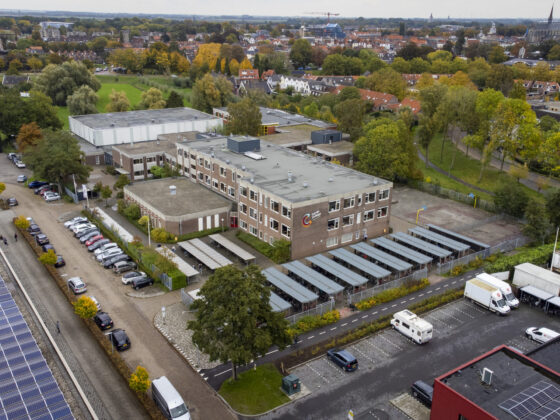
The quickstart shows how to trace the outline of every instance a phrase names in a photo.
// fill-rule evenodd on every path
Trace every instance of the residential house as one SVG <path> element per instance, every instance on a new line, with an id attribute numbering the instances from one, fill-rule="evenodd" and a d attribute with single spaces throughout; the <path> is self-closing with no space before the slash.
<path id="1" fill-rule="evenodd" d="M 259 80 L 259 76 L 258 69 L 239 69 L 239 79 L 242 80 Z"/>
<path id="2" fill-rule="evenodd" d="M 363 100 L 372 103 L 374 111 L 379 111 L 390 110 L 392 106 L 396 106 L 399 102 L 397 97 L 391 94 L 363 89 L 359 89 L 360 95 Z M 338 94 L 341 92 L 344 87 L 339 86 L 333 90 L 333 93 Z"/>

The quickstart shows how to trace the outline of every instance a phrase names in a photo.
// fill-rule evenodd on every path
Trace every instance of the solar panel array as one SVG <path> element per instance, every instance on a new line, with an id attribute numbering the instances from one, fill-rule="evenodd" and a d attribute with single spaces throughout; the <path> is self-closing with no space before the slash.
<path id="1" fill-rule="evenodd" d="M 530 420 L 555 420 L 560 419 L 560 387 L 547 381 L 543 380 L 517 394 L 500 404 L 499 407 L 513 416 L 517 419 Z"/>
<path id="2" fill-rule="evenodd" d="M 74 418 L 69 407 L 21 313 L 2 279 L 0 277 L 0 419 L 58 419 L 65 420 Z"/>
<path id="3" fill-rule="evenodd" d="M 299 261 L 294 261 L 292 262 L 283 264 L 282 266 L 292 273 L 322 292 L 328 295 L 334 295 L 343 291 L 344 287 L 309 267 Z"/>

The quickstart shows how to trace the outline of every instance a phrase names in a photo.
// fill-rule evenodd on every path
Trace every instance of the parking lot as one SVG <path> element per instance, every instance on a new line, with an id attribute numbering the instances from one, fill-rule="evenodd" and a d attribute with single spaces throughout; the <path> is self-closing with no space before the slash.
<path id="1" fill-rule="evenodd" d="M 304 416 L 308 418 L 343 418 L 351 408 L 355 413 L 373 411 L 381 418 L 409 418 L 399 411 L 388 402 L 400 394 L 408 392 L 411 384 L 418 379 L 431 383 L 434 378 L 500 344 L 506 344 L 522 352 L 526 352 L 536 347 L 536 343 L 526 338 L 523 331 L 530 326 L 546 326 L 560 331 L 560 319 L 546 316 L 542 311 L 523 306 L 506 317 L 500 317 L 466 300 L 460 300 L 421 316 L 434 326 L 434 339 L 425 345 L 417 345 L 395 330 L 387 329 L 373 336 L 345 348 L 359 360 L 359 369 L 355 372 L 346 372 L 323 356 L 297 367 L 290 372 L 296 375 L 312 394 L 290 406 L 269 414 L 263 418 L 286 418 Z"/>

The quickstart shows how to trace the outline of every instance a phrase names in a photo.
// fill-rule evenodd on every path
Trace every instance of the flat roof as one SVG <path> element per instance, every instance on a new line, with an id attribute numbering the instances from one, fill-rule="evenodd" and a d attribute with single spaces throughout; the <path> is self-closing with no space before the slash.
<path id="1" fill-rule="evenodd" d="M 473 244 L 477 246 L 485 249 L 490 248 L 490 245 L 481 242 L 464 235 L 458 233 L 433 224 L 428 224 L 428 229 L 445 235 L 453 238 L 460 242 L 463 242 L 469 244 Z"/>
<path id="2" fill-rule="evenodd" d="M 209 237 L 227 250 L 246 262 L 257 259 L 256 257 L 233 242 L 228 239 L 224 236 L 220 234 L 210 234 Z"/>
<path id="3" fill-rule="evenodd" d="M 260 155 L 265 158 L 256 160 L 243 154 L 235 153 L 226 148 L 226 137 L 220 137 L 188 142 L 183 144 L 195 151 L 215 158 L 250 175 L 244 178 L 248 181 L 253 180 L 254 185 L 280 197 L 293 202 L 302 202 L 335 195 L 342 196 L 358 190 L 372 190 L 376 188 L 391 188 L 392 182 L 338 165 L 283 147 L 274 145 L 261 139 Z M 287 179 L 290 172 L 292 173 L 292 183 Z"/>
<path id="4" fill-rule="evenodd" d="M 301 124 L 308 124 L 320 128 L 330 128 L 335 126 L 336 124 L 324 122 L 320 120 L 312 119 L 306 116 L 298 114 L 293 114 L 282 110 L 271 108 L 259 107 L 261 112 L 261 120 L 263 125 L 276 124 L 279 126 L 289 126 Z"/>
<path id="5" fill-rule="evenodd" d="M 160 140 L 174 142 L 188 140 L 193 140 L 197 139 L 197 135 L 200 133 L 196 131 L 188 131 L 186 132 L 172 133 L 164 134 L 160 134 L 156 137 Z"/>
<path id="6" fill-rule="evenodd" d="M 282 265 L 283 267 L 303 280 L 324 293 L 330 295 L 334 295 L 343 291 L 344 287 L 341 285 L 328 278 L 299 261 L 295 261 L 283 264 Z"/>
<path id="7" fill-rule="evenodd" d="M 499 405 L 504 405 L 508 400 L 542 381 L 558 386 L 560 382 L 560 377 L 553 372 L 549 371 L 528 358 L 504 346 L 502 346 L 436 379 L 495 417 L 504 419 L 515 418 Z M 485 367 L 493 372 L 491 387 L 481 382 L 481 373 Z"/>
<path id="8" fill-rule="evenodd" d="M 401 256 L 418 264 L 428 264 L 432 262 L 433 258 L 420 253 L 402 245 L 388 239 L 384 237 L 380 237 L 371 240 L 371 242 L 378 246 L 395 253 Z"/>
<path id="9" fill-rule="evenodd" d="M 276 269 L 271 267 L 261 271 L 267 279 L 267 281 L 287 295 L 291 297 L 295 300 L 303 304 L 312 302 L 318 300 L 318 295 L 311 291 Z"/>
<path id="10" fill-rule="evenodd" d="M 230 208 L 231 202 L 227 199 L 214 192 L 183 177 L 168 178 L 135 182 L 124 187 L 125 191 L 129 191 L 163 214 L 169 216 L 184 216 L 227 207 Z M 170 195 L 169 186 L 176 186 L 176 195 Z"/>
<path id="11" fill-rule="evenodd" d="M 458 252 L 462 252 L 470 249 L 470 246 L 461 242 L 459 242 L 434 232 L 420 227 L 416 227 L 414 228 L 410 228 L 408 231 L 414 234 L 422 237 L 429 240 L 436 242 L 440 245 L 450 248 Z"/>
<path id="12" fill-rule="evenodd" d="M 311 135 L 312 132 L 317 130 L 317 127 L 305 124 L 291 127 L 284 127 L 278 128 L 274 134 L 270 134 L 264 137 L 266 141 L 276 145 L 287 147 L 294 147 L 312 144 Z"/>
<path id="13" fill-rule="evenodd" d="M 365 273 L 377 279 L 386 277 L 391 275 L 391 272 L 365 259 L 360 257 L 353 253 L 343 248 L 342 248 L 329 251 L 330 254 Z"/>
<path id="14" fill-rule="evenodd" d="M 333 157 L 352 154 L 354 147 L 354 143 L 342 140 L 328 144 L 329 143 L 321 144 L 313 144 L 308 146 L 307 149 L 324 155 Z"/>
<path id="15" fill-rule="evenodd" d="M 365 243 L 362 242 L 351 245 L 350 247 L 357 251 L 361 252 L 383 264 L 397 271 L 404 271 L 412 269 L 412 264 L 398 258 L 381 250 Z"/>
<path id="16" fill-rule="evenodd" d="M 443 258 L 447 257 L 452 255 L 452 251 L 442 248 L 413 236 L 405 234 L 404 232 L 398 232 L 389 236 L 396 239 L 398 242 L 402 242 L 415 248 L 423 250 L 427 253 L 436 257 Z"/>
<path id="17" fill-rule="evenodd" d="M 555 296 L 546 291 L 540 289 L 531 285 L 527 285 L 520 288 L 520 290 L 526 293 L 538 298 L 544 301 L 546 301 L 554 297 Z"/>
<path id="18" fill-rule="evenodd" d="M 542 364 L 560 374 L 560 357 L 557 356 L 560 354 L 560 337 L 558 337 L 534 349 L 526 354 L 529 357 L 539 363 Z"/>
<path id="19" fill-rule="evenodd" d="M 365 284 L 369 281 L 364 277 L 350 270 L 332 259 L 320 254 L 305 258 L 308 261 L 342 281 L 353 287 L 357 287 Z"/>
<path id="20" fill-rule="evenodd" d="M 131 144 L 121 144 L 112 146 L 113 149 L 132 156 L 137 155 L 144 155 L 152 153 L 159 153 L 164 152 L 175 156 L 177 152 L 176 146 L 175 142 L 170 141 L 166 140 L 157 140 L 155 141 L 148 141 L 138 142 Z"/>
<path id="21" fill-rule="evenodd" d="M 515 266 L 515 270 L 520 270 L 545 280 L 550 283 L 557 284 L 555 285 L 560 285 L 560 275 L 550 271 L 549 270 L 535 265 L 530 263 L 525 263 Z"/>
<path id="22" fill-rule="evenodd" d="M 273 312 L 282 312 L 291 309 L 292 305 L 288 302 L 283 299 L 275 293 L 271 291 L 270 294 L 269 302 L 271 306 Z"/>
<path id="23" fill-rule="evenodd" d="M 218 117 L 190 108 L 185 107 L 183 108 L 172 108 L 109 113 L 92 114 L 84 115 L 77 115 L 68 117 L 80 122 L 91 129 L 108 129 L 146 125 L 153 124 L 162 124 L 183 121 L 219 119 Z"/>

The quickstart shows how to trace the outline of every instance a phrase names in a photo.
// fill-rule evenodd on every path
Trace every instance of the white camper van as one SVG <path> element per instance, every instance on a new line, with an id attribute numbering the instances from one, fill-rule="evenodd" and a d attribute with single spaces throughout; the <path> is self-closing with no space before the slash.
<path id="1" fill-rule="evenodd" d="M 499 289 L 502 293 L 507 304 L 512 308 L 518 308 L 519 304 L 519 300 L 514 295 L 510 286 L 507 282 L 500 280 L 493 276 L 489 274 L 485 273 L 481 273 L 476 276 L 476 278 L 486 283 Z"/>
<path id="2" fill-rule="evenodd" d="M 433 326 L 428 322 L 420 318 L 409 310 L 404 310 L 394 314 L 391 323 L 392 327 L 418 344 L 424 344 L 431 340 L 433 331 Z"/>

